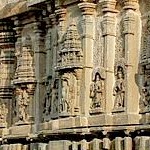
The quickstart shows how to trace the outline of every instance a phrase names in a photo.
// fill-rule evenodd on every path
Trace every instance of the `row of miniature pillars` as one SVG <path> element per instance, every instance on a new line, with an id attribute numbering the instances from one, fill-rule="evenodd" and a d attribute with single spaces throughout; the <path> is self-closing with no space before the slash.
<path id="1" fill-rule="evenodd" d="M 0 150 L 130 150 L 134 149 L 139 150 L 149 150 L 150 146 L 150 137 L 148 136 L 141 136 L 134 138 L 134 140 L 130 137 L 123 137 L 125 138 L 119 137 L 117 137 L 113 140 L 111 142 L 109 138 L 104 138 L 101 140 L 96 138 L 89 142 L 88 142 L 85 140 L 83 140 L 79 142 L 72 142 L 68 140 L 52 141 L 51 140 L 48 144 L 44 143 L 32 143 L 29 145 L 15 144 L 5 145 L 1 145 Z"/>

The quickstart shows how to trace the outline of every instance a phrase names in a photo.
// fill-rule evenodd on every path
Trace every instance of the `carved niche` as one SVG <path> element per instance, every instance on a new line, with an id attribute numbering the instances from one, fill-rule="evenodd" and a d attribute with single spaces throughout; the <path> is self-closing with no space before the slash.
<path id="1" fill-rule="evenodd" d="M 124 111 L 125 105 L 125 67 L 124 63 L 118 62 L 115 66 L 115 82 L 113 90 L 113 96 L 115 97 L 114 102 L 114 107 L 113 111 Z"/>
<path id="2" fill-rule="evenodd" d="M 91 100 L 90 113 L 91 114 L 101 113 L 104 112 L 105 102 L 105 73 L 104 69 L 100 68 L 98 68 L 94 70 L 93 73 L 93 77 L 92 82 L 90 86 L 90 96 Z"/>
<path id="3" fill-rule="evenodd" d="M 150 56 L 150 50 L 149 52 L 150 48 L 150 15 L 148 15 L 146 19 L 146 23 L 143 26 L 142 38 L 142 42 L 141 59 L 141 72 L 142 82 L 142 86 L 140 86 L 140 96 L 141 94 L 140 101 L 140 113 L 146 113 L 150 112 L 150 91 L 149 93 L 150 89 L 150 62 L 149 64 Z"/>
<path id="4" fill-rule="evenodd" d="M 76 72 L 66 72 L 62 74 L 61 77 L 60 97 L 59 102 L 59 116 L 65 117 L 66 116 L 75 115 L 75 110 L 77 109 L 76 102 L 77 100 L 78 102 L 77 91 L 78 87 L 77 86 L 77 76 Z"/>
<path id="5" fill-rule="evenodd" d="M 50 117 L 53 119 L 60 117 L 67 117 L 77 115 L 79 112 L 79 95 L 80 87 L 79 89 L 80 79 L 80 74 L 77 69 L 77 71 L 65 72 L 62 73 L 59 77 L 58 79 L 57 77 L 52 85 L 52 99 L 49 99 L 48 104 L 48 110 L 50 110 Z"/>
<path id="6" fill-rule="evenodd" d="M 14 113 L 14 123 L 17 124 L 24 124 L 29 123 L 32 121 L 33 121 L 32 111 L 33 111 L 31 107 L 33 107 L 33 100 L 35 88 L 35 79 L 34 60 L 34 53 L 32 49 L 32 41 L 30 36 L 28 35 L 22 37 L 22 46 L 18 55 L 17 56 L 17 66 L 14 79 L 12 82 L 14 89 L 15 96 L 13 100 L 13 105 L 15 106 L 16 110 Z"/>
<path id="7" fill-rule="evenodd" d="M 32 115 L 30 111 L 30 106 L 32 105 L 34 92 L 35 88 L 36 87 L 32 84 L 25 84 L 23 85 L 17 85 L 15 89 L 15 98 L 16 110 L 17 120 L 16 124 L 21 124 L 28 123 L 32 120 L 29 119 L 31 119 L 31 115 Z"/>
<path id="8" fill-rule="evenodd" d="M 80 37 L 79 35 L 75 21 L 72 21 L 62 39 L 61 45 L 61 49 L 59 51 L 59 55 L 57 63 L 57 70 L 67 69 L 74 68 L 82 68 L 83 62 L 83 54 L 82 50 Z"/>

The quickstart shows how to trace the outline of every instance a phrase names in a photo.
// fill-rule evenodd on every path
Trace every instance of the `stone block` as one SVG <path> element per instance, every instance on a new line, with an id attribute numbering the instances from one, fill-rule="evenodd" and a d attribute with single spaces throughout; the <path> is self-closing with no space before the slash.
<path id="1" fill-rule="evenodd" d="M 80 116 L 74 118 L 75 120 L 75 127 L 87 126 L 88 125 L 88 121 L 87 117 L 78 117 Z"/>
<path id="2" fill-rule="evenodd" d="M 141 115 L 135 114 L 126 114 L 116 113 L 118 114 L 114 114 L 113 117 L 113 125 L 124 125 L 131 124 L 129 125 L 134 124 L 139 124 L 140 116 Z"/>
<path id="3" fill-rule="evenodd" d="M 57 140 L 59 141 L 50 141 L 48 145 L 48 150 L 69 150 L 70 145 L 71 147 L 71 142 L 66 140 L 60 140 L 62 141 Z"/>
<path id="4" fill-rule="evenodd" d="M 73 117 L 68 117 L 70 118 L 59 119 L 59 129 L 61 129 L 70 128 L 75 126 L 75 122 Z"/>
<path id="5" fill-rule="evenodd" d="M 102 114 L 100 115 L 95 115 L 88 117 L 88 125 L 92 126 L 103 125 L 112 125 L 112 116 L 110 115 Z"/>
<path id="6" fill-rule="evenodd" d="M 27 135 L 30 133 L 31 133 L 31 128 L 32 130 L 31 125 L 24 125 L 22 126 L 14 126 L 10 128 L 9 133 L 11 135 L 19 135 L 17 136 L 22 135 L 20 136 L 24 135 L 22 136 Z"/>

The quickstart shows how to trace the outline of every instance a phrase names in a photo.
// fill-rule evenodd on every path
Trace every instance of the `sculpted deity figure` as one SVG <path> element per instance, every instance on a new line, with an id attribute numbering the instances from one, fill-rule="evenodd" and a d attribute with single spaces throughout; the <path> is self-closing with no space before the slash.
<path id="1" fill-rule="evenodd" d="M 117 77 L 114 87 L 113 92 L 114 97 L 115 95 L 115 99 L 114 108 L 119 108 L 124 107 L 125 92 L 124 76 L 124 75 L 122 67 L 119 67 L 117 71 L 117 73 L 116 77 Z"/>
<path id="2" fill-rule="evenodd" d="M 148 87 L 146 86 L 147 87 L 142 87 L 141 96 L 142 101 L 144 108 L 143 108 L 145 112 L 149 112 L 150 110 L 150 92 Z"/>
<path id="3" fill-rule="evenodd" d="M 29 104 L 29 96 L 26 89 L 22 89 L 18 88 L 17 90 L 17 94 L 18 93 L 16 98 L 18 103 L 18 112 L 19 116 L 18 114 L 19 120 L 20 121 L 26 122 L 28 117 L 27 108 Z"/>
<path id="4" fill-rule="evenodd" d="M 92 110 L 94 108 L 98 108 L 102 107 L 102 102 L 104 99 L 104 81 L 101 77 L 99 73 L 96 73 L 95 78 L 92 84 L 91 83 L 90 92 L 90 97 L 92 98 L 92 102 L 91 106 Z"/>
<path id="5" fill-rule="evenodd" d="M 47 86 L 45 99 L 44 108 L 44 113 L 45 115 L 49 115 L 51 111 L 51 106 L 52 92 L 52 87 L 50 82 Z"/>
<path id="6" fill-rule="evenodd" d="M 5 104 L 1 104 L 0 107 L 0 123 L 5 123 L 6 124 L 7 117 L 8 111 L 8 109 L 7 109 Z"/>
<path id="7" fill-rule="evenodd" d="M 58 110 L 58 95 L 59 85 L 59 81 L 57 80 L 55 80 L 53 88 L 53 92 L 52 96 L 53 100 L 53 113 L 56 113 Z"/>
<path id="8" fill-rule="evenodd" d="M 68 112 L 69 110 L 68 95 L 69 97 L 69 88 L 68 81 L 63 79 L 62 82 L 62 87 L 61 92 L 62 92 L 61 96 L 60 105 L 60 112 Z"/>

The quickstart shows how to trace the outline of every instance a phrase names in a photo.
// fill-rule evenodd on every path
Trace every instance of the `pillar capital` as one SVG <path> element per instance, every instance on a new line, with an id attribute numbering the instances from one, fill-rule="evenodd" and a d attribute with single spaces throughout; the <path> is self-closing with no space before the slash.
<path id="1" fill-rule="evenodd" d="M 98 2 L 101 4 L 102 8 L 102 12 L 111 12 L 115 13 L 118 11 L 115 9 L 116 5 L 116 0 L 102 0 Z"/>
<path id="2" fill-rule="evenodd" d="M 131 9 L 136 10 L 138 7 L 138 0 L 123 0 L 124 9 Z"/>
<path id="3" fill-rule="evenodd" d="M 66 17 L 66 12 L 67 12 L 65 8 L 60 8 L 55 11 L 55 12 L 58 16 L 59 21 L 65 21 Z"/>
<path id="4" fill-rule="evenodd" d="M 84 3 L 79 3 L 78 5 L 80 9 L 81 10 L 83 15 L 93 15 L 95 11 L 96 5 L 97 4 L 86 2 L 82 2 Z"/>

